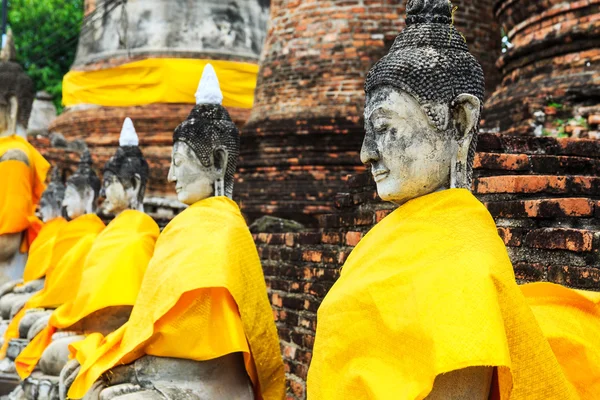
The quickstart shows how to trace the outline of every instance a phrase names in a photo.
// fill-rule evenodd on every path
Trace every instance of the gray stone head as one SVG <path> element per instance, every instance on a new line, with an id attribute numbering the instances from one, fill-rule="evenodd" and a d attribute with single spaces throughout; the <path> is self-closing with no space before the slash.
<path id="1" fill-rule="evenodd" d="M 408 0 L 407 9 L 406 27 L 397 37 L 388 54 L 373 66 L 366 77 L 365 137 L 361 153 L 362 162 L 370 166 L 381 198 L 399 204 L 435 191 L 454 187 L 470 189 L 480 115 L 484 97 L 484 78 L 481 66 L 470 53 L 463 37 L 455 28 L 452 21 L 453 6 L 448 0 Z"/>
<path id="2" fill-rule="evenodd" d="M 168 180 L 175 183 L 179 201 L 189 205 L 211 196 L 225 196 L 232 197 L 234 180 L 240 144 L 239 131 L 225 108 L 220 104 L 222 99 L 215 72 L 209 64 L 204 71 L 197 96 L 197 103 L 187 118 L 175 129 L 173 139 L 173 154 Z"/>
<path id="3" fill-rule="evenodd" d="M 11 135 L 20 132 L 24 133 L 27 126 L 30 115 L 35 94 L 35 86 L 31 78 L 25 73 L 23 69 L 16 61 L 16 56 L 12 36 L 12 32 L 9 30 L 6 43 L 0 54 L 0 136 L 5 135 Z"/>
<path id="4" fill-rule="evenodd" d="M 67 179 L 66 186 L 65 196 L 62 204 L 66 211 L 69 218 L 73 219 L 85 214 L 94 213 L 97 199 L 101 188 L 101 184 L 100 180 L 92 168 L 92 159 L 89 150 L 85 150 L 82 154 L 78 167 L 74 174 Z"/>
<path id="5" fill-rule="evenodd" d="M 149 166 L 140 149 L 137 135 L 132 120 L 126 117 L 121 134 L 120 141 L 120 147 L 117 148 L 116 153 L 108 161 L 105 165 L 103 173 L 103 193 L 105 200 L 102 205 L 103 212 L 109 214 L 116 214 L 127 209 L 134 209 L 143 211 L 143 201 L 149 173 Z"/>
<path id="6" fill-rule="evenodd" d="M 51 180 L 41 197 L 39 205 L 40 213 L 44 222 L 47 222 L 55 218 L 62 216 L 62 212 L 63 208 L 62 203 L 65 196 L 65 186 L 61 172 L 59 168 L 55 167 L 52 172 Z"/>

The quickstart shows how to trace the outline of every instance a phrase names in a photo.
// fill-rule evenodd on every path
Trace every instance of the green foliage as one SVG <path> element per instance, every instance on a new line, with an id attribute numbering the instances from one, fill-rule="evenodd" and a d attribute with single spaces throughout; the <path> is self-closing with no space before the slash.
<path id="1" fill-rule="evenodd" d="M 556 109 L 557 110 L 561 110 L 563 108 L 563 104 L 558 103 L 554 102 L 549 102 L 548 105 L 550 107 L 552 107 Z"/>
<path id="2" fill-rule="evenodd" d="M 62 110 L 62 78 L 69 70 L 74 59 L 77 45 L 77 40 L 83 18 L 84 0 L 9 0 L 8 23 L 13 32 L 18 61 L 23 65 L 30 77 L 34 80 L 37 90 L 44 90 L 53 95 L 57 109 Z"/>

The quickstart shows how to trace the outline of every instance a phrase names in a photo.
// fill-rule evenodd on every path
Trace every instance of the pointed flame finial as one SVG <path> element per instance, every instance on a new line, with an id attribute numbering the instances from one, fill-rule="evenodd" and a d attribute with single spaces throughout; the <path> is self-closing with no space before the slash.
<path id="1" fill-rule="evenodd" d="M 202 74 L 197 91 L 195 95 L 196 99 L 196 104 L 222 104 L 223 98 L 219 83 L 218 78 L 213 66 L 209 62 L 205 67 Z"/>
<path id="2" fill-rule="evenodd" d="M 124 121 L 121 132 L 120 136 L 119 143 L 121 147 L 128 146 L 139 146 L 139 139 L 132 121 L 128 116 Z"/>

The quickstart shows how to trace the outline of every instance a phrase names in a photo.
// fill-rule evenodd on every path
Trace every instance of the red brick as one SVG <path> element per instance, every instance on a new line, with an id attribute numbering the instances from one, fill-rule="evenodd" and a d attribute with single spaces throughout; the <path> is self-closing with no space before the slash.
<path id="1" fill-rule="evenodd" d="M 550 266 L 548 272 L 548 280 L 551 282 L 583 289 L 588 289 L 597 290 L 600 285 L 600 269 L 593 267 L 554 266 Z"/>
<path id="2" fill-rule="evenodd" d="M 474 168 L 477 169 L 498 170 L 517 171 L 522 171 L 527 170 L 530 168 L 528 155 L 522 154 L 506 154 L 484 153 L 478 153 L 475 158 L 474 163 Z"/>
<path id="3" fill-rule="evenodd" d="M 360 241 L 363 235 L 359 232 L 348 232 L 346 235 L 346 244 L 349 246 L 356 246 Z"/>
<path id="4" fill-rule="evenodd" d="M 513 247 L 517 247 L 521 246 L 522 242 L 523 234 L 523 230 L 516 228 L 498 227 L 498 232 L 500 236 L 503 240 L 506 246 Z"/>
<path id="5" fill-rule="evenodd" d="M 587 230 L 558 228 L 544 228 L 530 231 L 526 236 L 525 242 L 528 247 L 554 250 L 556 249 L 567 250 L 575 252 L 587 252 L 592 250 L 593 240 L 593 233 Z"/>
<path id="6" fill-rule="evenodd" d="M 565 192 L 567 179 L 566 177 L 548 176 L 536 176 L 532 175 L 518 176 L 507 175 L 509 176 L 498 176 L 478 178 L 475 181 L 475 191 L 480 194 L 499 193 L 538 193 L 542 192 L 559 193 Z"/>

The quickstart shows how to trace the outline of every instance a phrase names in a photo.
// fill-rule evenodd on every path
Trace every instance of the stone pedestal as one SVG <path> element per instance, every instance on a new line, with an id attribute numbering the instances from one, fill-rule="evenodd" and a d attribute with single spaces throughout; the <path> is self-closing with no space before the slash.
<path id="1" fill-rule="evenodd" d="M 334 0 L 314 2 L 290 0 L 273 0 L 271 6 L 271 24 L 264 48 L 253 110 L 249 121 L 243 130 L 238 181 L 233 195 L 250 221 L 266 214 L 293 219 L 309 225 L 316 225 L 316 215 L 331 212 L 334 195 L 344 188 L 346 176 L 365 169 L 360 162 L 359 153 L 364 134 L 362 118 L 364 99 L 363 85 L 366 74 L 373 63 L 384 55 L 403 26 L 405 1 L 376 0 L 365 2 Z M 499 80 L 494 65 L 500 51 L 499 28 L 493 22 L 492 0 L 461 2 L 455 22 L 465 34 L 473 53 L 478 55 L 492 86 Z"/>
<path id="2" fill-rule="evenodd" d="M 598 103 L 600 92 L 600 24 L 600 0 L 580 1 L 540 0 L 526 1 L 496 0 L 495 11 L 497 19 L 505 29 L 512 46 L 498 61 L 498 67 L 502 69 L 503 83 L 486 104 L 484 129 L 511 134 L 534 134 L 536 125 L 535 112 L 543 119 L 536 135 L 571 136 L 586 137 L 586 131 L 597 131 L 597 125 L 591 117 L 599 114 Z"/>

